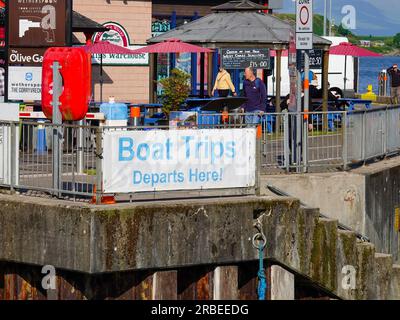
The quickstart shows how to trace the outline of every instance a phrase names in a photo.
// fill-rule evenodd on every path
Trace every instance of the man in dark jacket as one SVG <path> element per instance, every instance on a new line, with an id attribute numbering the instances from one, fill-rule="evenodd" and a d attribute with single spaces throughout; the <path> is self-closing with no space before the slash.
<path id="1" fill-rule="evenodd" d="M 391 67 L 387 71 L 391 78 L 391 103 L 394 104 L 400 104 L 400 71 L 397 64 L 395 64 Z"/>
<path id="2" fill-rule="evenodd" d="M 243 85 L 243 90 L 244 96 L 248 98 L 248 100 L 244 106 L 244 111 L 247 113 L 253 113 L 245 117 L 246 124 L 258 124 L 260 121 L 260 116 L 266 112 L 267 94 L 266 87 L 264 83 L 261 79 L 257 78 L 253 69 L 249 67 L 245 69 L 245 79 Z"/>

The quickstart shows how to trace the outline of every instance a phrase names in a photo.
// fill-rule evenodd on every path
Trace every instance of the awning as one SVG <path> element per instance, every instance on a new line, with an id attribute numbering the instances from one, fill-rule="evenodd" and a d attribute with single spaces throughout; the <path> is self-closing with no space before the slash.
<path id="1" fill-rule="evenodd" d="M 286 48 L 289 46 L 290 32 L 295 32 L 295 26 L 270 14 L 265 14 L 259 10 L 259 5 L 243 0 L 241 1 L 232 1 L 226 4 L 213 8 L 213 13 L 194 21 L 187 23 L 161 35 L 148 40 L 150 44 L 162 42 L 168 39 L 173 38 L 179 39 L 184 42 L 195 44 L 210 48 L 233 47 L 243 47 L 247 45 L 251 47 L 272 48 Z M 314 34 L 313 41 L 316 49 L 329 49 L 331 42 Z"/>
<path id="2" fill-rule="evenodd" d="M 75 11 L 73 11 L 72 25 L 73 31 L 74 32 L 82 32 L 84 33 L 89 32 L 87 33 L 104 32 L 109 30 L 102 25 L 79 13 Z"/>

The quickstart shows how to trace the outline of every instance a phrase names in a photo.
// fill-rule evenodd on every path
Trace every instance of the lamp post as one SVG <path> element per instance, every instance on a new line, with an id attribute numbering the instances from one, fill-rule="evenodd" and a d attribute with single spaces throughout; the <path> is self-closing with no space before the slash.
<path id="1" fill-rule="evenodd" d="M 329 0 L 329 36 L 332 36 L 332 24 L 333 26 L 332 19 L 332 0 Z"/>
<path id="2" fill-rule="evenodd" d="M 327 34 L 327 0 L 324 0 L 324 13 L 323 30 L 323 36 L 326 36 Z"/>

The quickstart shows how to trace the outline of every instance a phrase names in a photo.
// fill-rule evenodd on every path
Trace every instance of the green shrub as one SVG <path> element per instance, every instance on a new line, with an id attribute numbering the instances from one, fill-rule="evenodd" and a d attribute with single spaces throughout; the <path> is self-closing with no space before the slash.
<path id="1" fill-rule="evenodd" d="M 191 76 L 188 74 L 178 69 L 172 69 L 170 77 L 159 80 L 158 82 L 162 85 L 164 93 L 162 99 L 163 111 L 168 117 L 171 111 L 178 111 L 180 107 L 189 96 L 190 91 L 190 87 L 189 82 Z"/>

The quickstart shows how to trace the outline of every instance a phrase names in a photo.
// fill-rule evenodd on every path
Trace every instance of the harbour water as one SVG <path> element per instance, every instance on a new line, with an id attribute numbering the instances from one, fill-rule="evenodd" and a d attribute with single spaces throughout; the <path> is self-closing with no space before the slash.
<path id="1" fill-rule="evenodd" d="M 383 69 L 387 69 L 395 63 L 400 64 L 400 56 L 394 56 L 390 57 L 370 58 L 360 58 L 360 82 L 359 89 L 360 93 L 366 92 L 368 84 L 373 84 L 373 89 L 377 94 L 378 88 L 378 80 L 379 72 L 383 70 Z"/>

